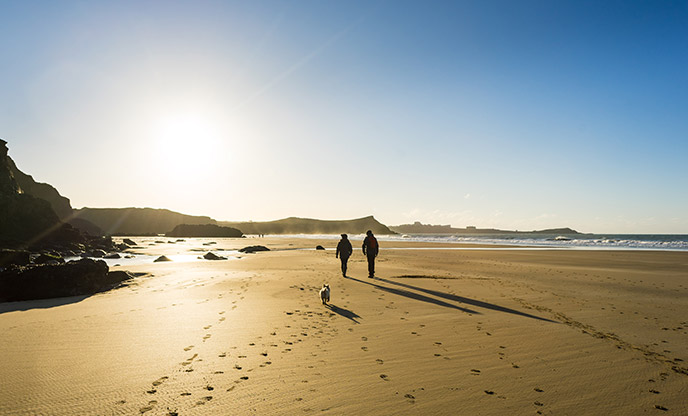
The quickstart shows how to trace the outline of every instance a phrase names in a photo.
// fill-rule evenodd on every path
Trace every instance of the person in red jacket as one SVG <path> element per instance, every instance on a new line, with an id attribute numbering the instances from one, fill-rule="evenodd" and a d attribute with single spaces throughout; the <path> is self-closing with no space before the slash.
<path id="1" fill-rule="evenodd" d="M 341 234 L 341 239 L 338 244 L 336 250 L 336 257 L 339 257 L 341 261 L 341 265 L 342 275 L 346 278 L 347 264 L 348 260 L 352 253 L 353 253 L 353 249 L 351 243 L 348 239 L 347 234 Z"/>
<path id="2" fill-rule="evenodd" d="M 369 278 L 374 278 L 375 270 L 375 259 L 379 252 L 379 245 L 377 240 L 374 236 L 371 230 L 366 231 L 366 236 L 363 242 L 362 249 L 364 255 L 366 255 L 368 263 Z"/>

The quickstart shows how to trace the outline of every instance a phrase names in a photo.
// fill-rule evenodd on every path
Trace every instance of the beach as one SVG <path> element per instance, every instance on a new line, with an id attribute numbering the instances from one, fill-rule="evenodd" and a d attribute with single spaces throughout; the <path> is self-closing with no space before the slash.
<path id="1" fill-rule="evenodd" d="M 359 240 L 355 242 L 347 278 L 340 274 L 334 239 L 269 238 L 225 239 L 211 246 L 202 240 L 187 239 L 185 248 L 222 254 L 252 244 L 266 245 L 272 251 L 231 255 L 229 260 L 154 263 L 112 267 L 140 274 L 126 286 L 92 296 L 0 304 L 0 380 L 0 415 L 66 414 L 127 415 L 249 414 L 570 415 L 688 414 L 688 251 L 530 249 L 493 246 L 408 242 L 382 242 L 375 279 L 369 279 Z M 175 255 L 178 244 L 160 243 L 133 250 L 136 254 Z M 323 306 L 317 294 L 324 282 L 331 286 L 331 304 Z M 319 243 L 327 250 L 313 250 Z"/>

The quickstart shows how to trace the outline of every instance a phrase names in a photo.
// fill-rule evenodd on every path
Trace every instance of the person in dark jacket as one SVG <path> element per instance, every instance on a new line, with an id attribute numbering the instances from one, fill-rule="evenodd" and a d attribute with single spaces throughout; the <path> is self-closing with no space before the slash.
<path id="1" fill-rule="evenodd" d="M 339 257 L 341 261 L 341 265 L 342 275 L 346 278 L 347 264 L 348 260 L 352 253 L 353 253 L 353 249 L 351 243 L 348 239 L 347 234 L 341 234 L 341 239 L 338 244 L 336 250 L 336 257 Z"/>
<path id="2" fill-rule="evenodd" d="M 363 254 L 366 255 L 368 263 L 369 278 L 374 278 L 375 270 L 375 259 L 378 254 L 379 250 L 379 245 L 377 240 L 374 236 L 371 230 L 368 230 L 362 246 Z"/>

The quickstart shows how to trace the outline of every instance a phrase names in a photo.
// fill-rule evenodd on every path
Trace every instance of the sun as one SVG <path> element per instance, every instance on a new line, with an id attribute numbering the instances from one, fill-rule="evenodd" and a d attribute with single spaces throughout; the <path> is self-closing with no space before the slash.
<path id="1" fill-rule="evenodd" d="M 217 169 L 223 158 L 228 157 L 221 149 L 222 142 L 217 124 L 200 114 L 179 114 L 160 118 L 155 124 L 153 130 L 153 151 L 156 168 L 163 172 L 168 179 L 187 182 L 208 177 Z"/>

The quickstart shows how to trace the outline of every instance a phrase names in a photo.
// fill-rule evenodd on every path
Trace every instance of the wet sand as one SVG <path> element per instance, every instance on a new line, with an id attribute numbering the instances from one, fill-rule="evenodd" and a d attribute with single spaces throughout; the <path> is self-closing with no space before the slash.
<path id="1" fill-rule="evenodd" d="M 96 296 L 0 304 L 0 380 L 0 415 L 67 414 L 437 414 L 496 415 L 515 414 L 688 414 L 688 252 L 540 250 L 446 250 L 435 244 L 424 244 L 425 250 L 394 250 L 409 243 L 385 243 L 378 259 L 378 279 L 368 279 L 365 260 L 358 248 L 349 263 L 349 278 L 342 277 L 333 250 L 336 240 L 234 239 L 227 250 L 258 243 L 282 250 L 245 255 L 238 259 L 182 263 L 160 263 L 127 267 L 129 271 L 150 273 L 127 286 Z M 322 306 L 317 293 L 324 282 L 332 286 L 331 305 Z M 157 244 L 138 251 L 153 254 L 171 254 L 172 245 Z M 293 249 L 314 247 L 318 243 L 330 249 L 323 251 Z"/>

